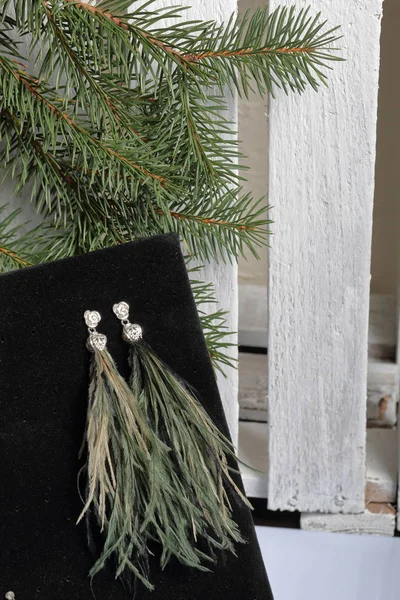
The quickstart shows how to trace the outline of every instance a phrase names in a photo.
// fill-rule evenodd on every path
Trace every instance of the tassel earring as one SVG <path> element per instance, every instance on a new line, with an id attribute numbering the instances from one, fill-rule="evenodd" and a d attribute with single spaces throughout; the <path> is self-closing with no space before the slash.
<path id="1" fill-rule="evenodd" d="M 163 567 L 172 555 L 177 557 L 183 564 L 208 571 L 206 564 L 215 561 L 215 550 L 226 549 L 235 553 L 235 544 L 244 541 L 233 518 L 230 498 L 251 507 L 247 499 L 232 477 L 237 470 L 228 464 L 228 457 L 236 461 L 235 452 L 231 442 L 220 432 L 194 394 L 193 390 L 160 359 L 144 341 L 141 326 L 129 322 L 129 305 L 124 301 L 113 306 L 114 313 L 122 323 L 124 340 L 130 344 L 130 363 L 132 371 L 130 387 L 157 438 L 170 449 L 169 458 L 171 466 L 168 481 L 171 496 L 176 499 L 171 511 L 167 505 L 160 505 L 156 526 L 151 528 L 152 536 L 162 544 L 163 551 L 161 561 Z M 184 550 L 177 553 L 176 548 Z M 231 491 L 229 498 L 227 488 Z"/>
<path id="2" fill-rule="evenodd" d="M 87 482 L 83 509 L 78 522 L 85 516 L 88 527 L 88 540 L 92 539 L 91 524 L 94 519 L 100 531 L 102 540 L 102 552 L 88 574 L 92 577 L 102 570 L 109 558 L 116 564 L 116 577 L 122 576 L 124 584 L 129 583 L 129 576 L 133 575 L 148 588 L 152 589 L 147 574 L 147 557 L 146 536 L 140 532 L 151 495 L 151 456 L 166 450 L 156 447 L 159 443 L 148 426 L 136 399 L 123 378 L 119 374 L 115 364 L 106 347 L 107 337 L 96 330 L 102 316 L 96 311 L 86 311 L 84 317 L 89 333 L 87 348 L 92 354 L 90 366 L 90 381 L 86 428 L 80 456 L 86 449 L 87 459 L 84 469 L 87 473 Z"/>

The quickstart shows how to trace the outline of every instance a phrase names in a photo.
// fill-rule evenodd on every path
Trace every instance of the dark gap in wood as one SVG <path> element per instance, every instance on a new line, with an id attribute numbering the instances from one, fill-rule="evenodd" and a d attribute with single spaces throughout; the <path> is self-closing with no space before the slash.
<path id="1" fill-rule="evenodd" d="M 280 527 L 289 528 L 300 529 L 300 512 L 296 511 L 295 512 L 285 511 L 272 511 L 267 509 L 267 499 L 249 498 L 250 501 L 254 509 L 252 513 L 254 524 L 258 526 Z"/>
<path id="2" fill-rule="evenodd" d="M 262 354 L 267 355 L 268 353 L 268 348 L 263 347 L 247 346 L 239 345 L 239 353 L 243 353 Z"/>
<path id="3" fill-rule="evenodd" d="M 243 417 L 244 416 L 239 416 L 239 422 L 245 422 L 260 423 L 265 425 L 269 424 L 268 423 L 265 416 L 265 420 L 256 419 L 250 415 L 249 416 Z M 250 411 L 252 409 L 246 409 Z"/>

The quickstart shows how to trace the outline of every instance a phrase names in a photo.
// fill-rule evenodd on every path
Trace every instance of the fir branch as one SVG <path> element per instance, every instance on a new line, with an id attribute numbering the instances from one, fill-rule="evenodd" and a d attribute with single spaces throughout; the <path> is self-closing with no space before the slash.
<path id="1" fill-rule="evenodd" d="M 246 95 L 255 82 L 259 92 L 263 94 L 267 91 L 273 93 L 274 87 L 300 92 L 304 91 L 307 85 L 311 85 L 316 91 L 321 83 L 326 85 L 326 76 L 321 67 L 329 69 L 328 62 L 339 59 L 333 52 L 333 44 L 338 40 L 337 27 L 326 29 L 326 22 L 321 21 L 321 14 L 311 17 L 309 8 L 302 9 L 279 7 L 270 14 L 267 6 L 257 8 L 252 14 L 249 10 L 242 16 L 232 17 L 229 23 L 221 26 L 215 25 L 209 30 L 207 41 L 202 40 L 198 42 L 198 48 L 191 51 L 185 58 L 200 63 L 207 68 L 219 84 L 235 87 Z"/>
<path id="2" fill-rule="evenodd" d="M 74 0 L 64 0 L 68 3 L 72 4 L 78 8 L 82 10 L 87 11 L 92 14 L 98 15 L 105 18 L 124 30 L 128 30 L 129 28 L 128 24 L 120 17 L 113 14 L 111 11 L 116 9 L 121 12 L 125 11 L 133 3 L 129 0 L 130 1 L 122 3 L 120 2 L 117 3 L 113 2 L 111 6 L 109 11 L 105 7 L 111 3 L 100 2 L 96 5 L 89 4 L 88 2 L 81 2 Z"/>
<path id="3" fill-rule="evenodd" d="M 308 9 L 280 8 L 269 14 L 267 6 L 224 23 L 179 20 L 183 9 L 175 7 L 157 8 L 152 1 L 105 0 L 96 3 L 71 0 L 0 0 L 0 165 L 14 178 L 16 193 L 30 184 L 32 201 L 45 222 L 41 230 L 17 243 L 18 229 L 8 239 L 3 232 L 12 230 L 12 222 L 5 220 L 0 239 L 0 265 L 5 268 L 68 256 L 163 232 L 177 231 L 194 257 L 234 260 L 248 248 L 257 256 L 257 249 L 267 243 L 267 210 L 242 190 L 241 156 L 234 134 L 235 125 L 227 118 L 226 88 L 235 88 L 245 95 L 255 86 L 261 94 L 280 88 L 297 92 L 326 83 L 326 70 L 335 57 L 336 28 L 330 29 L 319 15 L 313 17 Z M 222 312 L 216 311 L 210 323 L 203 314 L 209 346 L 226 343 Z M 27 58 L 20 55 L 20 40 L 27 40 L 29 49 Z M 223 345 L 211 352 L 223 362 Z"/>
<path id="4" fill-rule="evenodd" d="M 52 99 L 45 95 L 42 84 L 36 79 L 32 77 L 25 71 L 18 67 L 15 62 L 0 56 L 0 66 L 3 70 L 3 74 L 8 75 L 16 79 L 31 95 L 34 100 L 34 109 L 37 116 L 41 114 L 40 105 L 43 105 L 48 112 L 44 114 L 40 119 L 42 128 L 44 129 L 44 120 L 50 116 L 54 115 L 55 120 L 59 122 L 64 129 L 64 134 L 72 138 L 72 141 L 76 142 L 84 158 L 84 164 L 86 169 L 92 157 L 97 157 L 102 155 L 103 160 L 111 159 L 115 159 L 129 172 L 135 176 L 137 175 L 152 179 L 165 187 L 166 183 L 166 178 L 162 175 L 153 173 L 145 167 L 132 161 L 129 157 L 123 155 L 113 148 L 110 144 L 106 144 L 90 134 L 87 129 L 74 120 L 68 113 L 62 110 L 58 105 L 56 97 Z M 59 132 L 56 130 L 55 135 Z"/>
<path id="5" fill-rule="evenodd" d="M 227 350 L 237 345 L 230 341 L 232 333 L 227 326 L 226 317 L 228 313 L 218 308 L 213 311 L 209 311 L 205 310 L 207 305 L 218 305 L 216 297 L 213 283 L 206 283 L 198 279 L 193 279 L 192 276 L 199 272 L 202 268 L 200 265 L 194 266 L 187 260 L 188 271 L 193 294 L 198 310 L 200 320 L 208 349 L 213 366 L 225 376 L 227 375 L 223 367 L 237 368 L 236 360 L 227 354 Z"/>
<path id="6" fill-rule="evenodd" d="M 11 249 L 4 246 L 0 246 L 0 254 L 7 259 L 10 260 L 14 267 L 15 266 L 20 267 L 24 267 L 29 266 L 29 263 L 25 260 L 19 255 Z M 2 268 L 4 269 L 0 269 L 0 271 L 9 270 Z"/>
<path id="7" fill-rule="evenodd" d="M 326 84 L 326 76 L 320 67 L 327 67 L 327 62 L 339 59 L 332 52 L 334 43 L 339 39 L 337 26 L 326 30 L 326 21 L 321 21 L 320 12 L 313 18 L 308 7 L 297 11 L 295 7 L 279 7 L 270 14 L 269 6 L 257 8 L 253 13 L 249 10 L 242 16 L 232 16 L 228 24 L 204 23 L 201 29 L 182 39 L 174 28 L 156 28 L 150 32 L 136 26 L 134 13 L 129 15 L 134 20 L 128 24 L 129 28 L 150 45 L 155 59 L 162 63 L 157 51 L 165 53 L 165 59 L 172 58 L 178 67 L 188 73 L 203 77 L 210 84 L 234 86 L 247 95 L 251 82 L 255 82 L 260 92 L 273 91 L 273 87 L 282 87 L 286 92 L 289 88 L 294 91 L 302 92 L 309 83 L 316 90 L 321 83 Z M 144 16 L 141 11 L 141 20 L 143 24 L 154 23 L 154 13 Z"/>
<path id="8" fill-rule="evenodd" d="M 163 218 L 171 217 L 173 221 L 173 228 L 182 238 L 193 256 L 204 256 L 208 259 L 219 257 L 223 259 L 231 260 L 232 256 L 244 255 L 245 246 L 258 258 L 257 247 L 266 245 L 269 232 L 266 227 L 273 222 L 266 218 L 269 207 L 263 205 L 263 198 L 255 202 L 250 194 L 241 195 L 241 188 L 217 195 L 212 198 L 203 200 L 207 211 L 204 215 L 204 206 L 200 203 L 193 207 L 193 213 L 185 212 L 185 199 L 174 207 L 167 216 L 161 209 L 155 209 L 155 217 L 159 219 L 159 227 L 163 228 Z M 227 255 L 223 250 L 229 245 L 232 249 L 232 255 Z M 236 205 L 233 199 L 237 199 Z"/>
<path id="9" fill-rule="evenodd" d="M 249 11 L 242 17 L 233 15 L 228 23 L 220 25 L 215 22 L 193 22 L 165 27 L 160 26 L 164 18 L 181 16 L 179 9 L 151 10 L 152 1 L 124 15 L 128 3 L 123 0 L 119 2 L 107 1 L 96 6 L 71 0 L 61 0 L 57 2 L 45 2 L 48 11 L 50 6 L 55 5 L 60 19 L 66 19 L 72 31 L 83 24 L 91 27 L 93 33 L 101 34 L 100 28 L 105 28 L 117 40 L 123 40 L 128 54 L 121 54 L 120 46 L 114 44 L 113 49 L 123 61 L 132 61 L 138 66 L 155 75 L 154 62 L 164 75 L 166 81 L 170 81 L 175 67 L 208 84 L 235 86 L 246 94 L 254 81 L 262 94 L 276 87 L 302 92 L 308 84 L 317 89 L 321 83 L 326 83 L 326 76 L 322 70 L 328 62 L 338 59 L 332 52 L 334 42 L 338 39 L 337 28 L 326 29 L 326 22 L 322 21 L 319 14 L 312 18 L 309 8 L 302 9 L 279 7 L 270 14 L 267 6 L 258 8 L 252 15 Z M 25 16 L 26 7 L 20 7 L 20 22 L 31 23 L 32 30 L 37 32 L 39 25 L 43 29 L 43 16 L 39 7 L 35 6 L 35 18 Z M 91 43 L 92 56 L 97 64 L 104 55 L 104 42 L 101 35 L 95 35 Z M 50 32 L 42 31 L 48 37 Z M 83 14 L 88 18 L 82 21 Z"/>
<path id="10" fill-rule="evenodd" d="M 6 272 L 13 269 L 17 269 L 26 267 L 41 261 L 41 246 L 40 242 L 41 232 L 41 228 L 39 227 L 26 231 L 27 223 L 17 223 L 17 219 L 20 222 L 21 210 L 17 210 L 9 212 L 9 205 L 4 205 L 0 207 L 0 273 Z"/>
<path id="11" fill-rule="evenodd" d="M 55 39 L 59 42 L 60 50 L 58 54 L 65 68 L 68 62 L 72 62 L 72 69 L 68 72 L 75 75 L 75 79 L 80 77 L 84 79 L 89 83 L 88 87 L 79 85 L 79 81 L 76 89 L 81 89 L 85 92 L 84 103 L 85 108 L 93 99 L 100 99 L 99 114 L 99 123 L 100 125 L 102 110 L 111 119 L 111 123 L 119 125 L 122 119 L 112 101 L 101 86 L 79 58 L 69 42 L 62 28 L 58 23 L 51 9 L 50 3 L 46 0 L 41 0 L 47 18 Z M 48 56 L 51 57 L 54 52 L 54 47 L 48 50 Z M 53 61 L 49 60 L 47 63 L 53 68 Z M 43 66 L 47 62 L 44 59 L 42 66 L 41 72 L 44 72 Z M 69 79 L 68 84 L 73 85 L 74 81 Z M 80 105 L 76 103 L 77 108 Z"/>

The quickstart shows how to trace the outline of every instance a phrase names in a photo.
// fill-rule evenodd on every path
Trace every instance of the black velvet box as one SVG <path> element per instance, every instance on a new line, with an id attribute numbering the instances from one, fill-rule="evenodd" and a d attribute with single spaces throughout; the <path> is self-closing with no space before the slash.
<path id="1" fill-rule="evenodd" d="M 207 410 L 225 433 L 227 428 L 216 383 L 205 344 L 177 236 L 166 235 L 3 275 L 0 279 L 0 597 L 13 590 L 16 600 L 91 600 L 94 595 L 97 600 L 125 600 L 126 593 L 110 571 L 94 577 L 92 591 L 87 574 L 93 561 L 87 546 L 84 524 L 75 525 L 82 505 L 77 490 L 78 453 L 83 435 L 87 402 L 89 354 L 85 346 L 87 331 L 83 318 L 85 309 L 97 310 L 103 315 L 98 331 L 107 335 L 109 349 L 123 375 L 128 376 L 127 345 L 121 338 L 121 328 L 112 311 L 114 302 L 125 300 L 131 305 L 131 318 L 142 325 L 146 340 L 165 361 L 197 390 Z M 136 600 L 271 600 L 272 596 L 256 538 L 250 512 L 242 506 L 235 506 L 235 517 L 248 544 L 237 547 L 237 557 L 227 553 L 220 555 L 212 573 L 203 573 L 171 562 L 163 572 L 157 567 L 156 558 L 151 568 L 151 578 L 156 587 L 154 593 L 138 588 Z"/>

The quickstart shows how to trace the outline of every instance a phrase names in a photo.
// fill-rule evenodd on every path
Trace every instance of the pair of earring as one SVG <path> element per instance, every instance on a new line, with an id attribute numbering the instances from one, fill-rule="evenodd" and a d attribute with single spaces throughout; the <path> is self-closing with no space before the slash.
<path id="1" fill-rule="evenodd" d="M 89 539 L 93 539 L 93 520 L 101 533 L 102 547 L 89 575 L 93 576 L 103 570 L 108 562 L 114 562 L 115 575 L 130 585 L 132 578 L 153 590 L 149 577 L 149 557 L 155 553 L 155 543 L 159 545 L 160 564 L 163 569 L 173 556 L 184 565 L 203 570 L 209 570 L 216 557 L 216 551 L 225 549 L 235 552 L 235 544 L 244 541 L 233 518 L 230 497 L 251 506 L 234 480 L 235 453 L 231 442 L 221 433 L 199 401 L 195 392 L 156 355 L 143 339 L 141 326 L 129 322 L 129 305 L 124 301 L 113 306 L 114 314 L 121 320 L 124 340 L 130 344 L 131 377 L 128 383 L 123 379 L 107 349 L 107 337 L 96 330 L 101 318 L 97 311 L 86 311 L 84 317 L 89 333 L 87 345 L 92 354 L 86 428 L 81 453 L 86 456 L 85 468 L 87 481 L 83 509 L 78 521 L 85 517 L 89 530 Z"/>
<path id="2" fill-rule="evenodd" d="M 122 323 L 123 327 L 123 338 L 129 342 L 138 342 L 142 337 L 142 329 L 140 325 L 130 323 L 129 318 L 129 304 L 123 301 L 113 305 L 113 312 Z M 97 349 L 101 351 L 105 348 L 107 341 L 106 335 L 97 332 L 97 327 L 101 320 L 100 312 L 87 310 L 84 314 L 84 319 L 89 331 L 89 337 L 87 341 L 87 346 L 89 350 L 93 350 Z"/>

